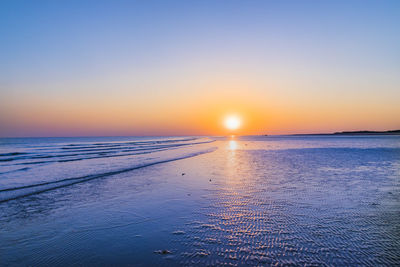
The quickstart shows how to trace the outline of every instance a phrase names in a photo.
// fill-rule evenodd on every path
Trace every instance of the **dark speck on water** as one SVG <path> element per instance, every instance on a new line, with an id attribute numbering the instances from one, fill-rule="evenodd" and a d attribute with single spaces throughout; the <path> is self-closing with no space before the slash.
<path id="1" fill-rule="evenodd" d="M 171 234 L 178 235 L 182 235 L 186 233 L 183 231 L 175 231 Z"/>
<path id="2" fill-rule="evenodd" d="M 172 252 L 168 250 L 163 249 L 165 250 L 160 250 L 154 251 L 154 253 L 159 254 L 165 255 L 166 254 L 171 254 Z"/>

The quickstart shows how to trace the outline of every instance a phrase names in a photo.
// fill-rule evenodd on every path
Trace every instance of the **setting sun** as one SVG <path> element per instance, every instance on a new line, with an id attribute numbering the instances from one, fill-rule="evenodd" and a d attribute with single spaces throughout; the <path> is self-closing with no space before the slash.
<path id="1" fill-rule="evenodd" d="M 226 128 L 230 130 L 235 130 L 239 128 L 241 124 L 241 120 L 236 116 L 230 116 L 226 118 L 224 122 Z"/>

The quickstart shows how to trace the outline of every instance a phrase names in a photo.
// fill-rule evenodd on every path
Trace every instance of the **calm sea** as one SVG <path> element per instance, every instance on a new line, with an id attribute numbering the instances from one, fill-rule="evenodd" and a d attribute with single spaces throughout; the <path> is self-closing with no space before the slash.
<path id="1" fill-rule="evenodd" d="M 172 137 L 42 138 L 0 139 L 0 265 L 64 266 L 69 265 L 99 266 L 103 265 L 140 266 L 274 265 L 351 266 L 400 266 L 400 136 L 249 136 L 245 137 Z"/>

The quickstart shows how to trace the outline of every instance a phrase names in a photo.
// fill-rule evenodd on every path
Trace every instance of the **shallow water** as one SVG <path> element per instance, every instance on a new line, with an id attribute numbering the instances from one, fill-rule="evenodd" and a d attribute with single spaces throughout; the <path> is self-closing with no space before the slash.
<path id="1" fill-rule="evenodd" d="M 12 155 L 23 159 L 0 162 L 1 189 L 15 188 L 42 183 L 59 183 L 61 179 L 106 174 L 72 184 L 17 195 L 11 200 L 4 196 L 0 206 L 0 258 L 2 265 L 144 265 L 272 265 L 361 266 L 399 265 L 400 258 L 400 137 L 392 136 L 328 136 L 282 137 L 249 137 L 208 139 L 180 138 L 171 142 L 160 137 L 156 144 L 144 143 L 151 153 L 119 156 L 124 148 L 136 150 L 138 139 L 40 140 L 40 144 L 25 140 L 2 142 L 1 154 L 17 152 L 32 153 Z M 33 161 L 32 155 L 65 155 L 61 147 L 71 147 L 75 150 L 97 150 L 99 145 L 113 149 L 102 155 L 110 157 L 61 162 L 48 162 L 29 165 L 29 170 L 12 169 L 11 164 Z M 157 145 L 185 144 L 159 151 Z M 44 152 L 36 152 L 42 147 Z"/>
<path id="2" fill-rule="evenodd" d="M 104 177 L 117 174 L 139 168 L 194 156 L 212 151 L 214 147 L 205 148 L 204 144 L 212 143 L 214 139 L 193 137 L 181 138 L 150 138 L 146 137 L 124 138 L 111 138 L 46 138 L 4 139 L 0 146 L 3 150 L 0 154 L 0 173 L 2 177 L 0 181 L 0 201 L 5 201 L 19 197 L 38 193 L 49 190 Z"/>

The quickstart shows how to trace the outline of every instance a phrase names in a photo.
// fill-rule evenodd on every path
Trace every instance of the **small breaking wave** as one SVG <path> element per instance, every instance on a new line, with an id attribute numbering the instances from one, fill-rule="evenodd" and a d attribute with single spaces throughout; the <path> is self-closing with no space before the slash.
<path id="1" fill-rule="evenodd" d="M 186 139 L 164 140 L 115 143 L 111 146 L 113 150 L 116 145 L 120 151 L 107 151 L 102 154 L 97 154 L 93 155 L 86 153 L 78 153 L 63 155 L 65 153 L 60 153 L 61 149 L 67 146 L 73 148 L 81 149 L 84 147 L 91 149 L 100 145 L 104 147 L 107 144 L 71 144 L 54 146 L 45 153 L 40 152 L 45 159 L 54 157 L 56 160 L 38 160 L 37 149 L 30 152 L 11 152 L 15 154 L 32 155 L 26 160 L 7 165 L 0 165 L 0 170 L 3 170 L 3 177 L 0 181 L 0 202 L 2 202 L 59 188 L 96 179 L 110 176 L 162 163 L 165 163 L 196 156 L 214 151 L 217 148 L 207 145 L 215 140 L 204 138 L 188 138 Z M 16 166 L 29 164 L 32 168 L 21 168 Z M 125 151 L 126 146 L 131 146 Z"/>

